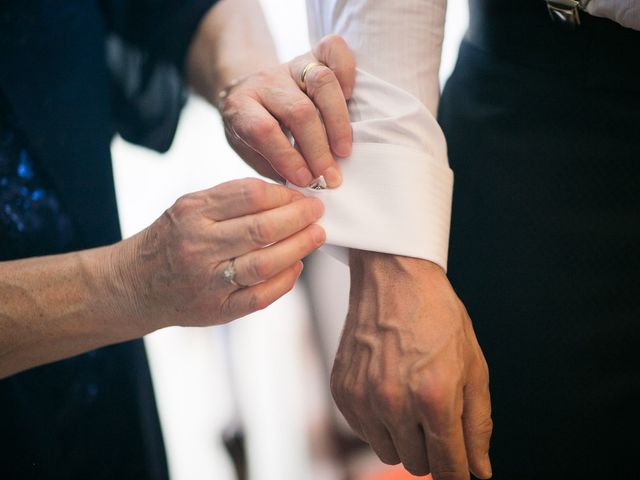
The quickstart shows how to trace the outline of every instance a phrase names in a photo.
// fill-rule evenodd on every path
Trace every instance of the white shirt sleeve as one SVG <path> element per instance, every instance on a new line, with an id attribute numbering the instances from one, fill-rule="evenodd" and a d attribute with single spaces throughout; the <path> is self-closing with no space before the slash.
<path id="1" fill-rule="evenodd" d="M 317 191 L 301 189 L 304 193 L 321 198 L 325 205 L 325 214 L 321 222 L 327 233 L 327 244 L 408 256 L 431 260 L 446 269 L 453 182 L 453 175 L 448 165 L 445 138 L 435 119 L 439 95 L 439 68 L 445 18 L 446 0 L 307 0 L 311 39 L 314 44 L 327 34 L 336 33 L 344 38 L 354 52 L 358 68 L 355 88 L 349 106 L 354 142 L 351 158 L 339 160 L 344 180 L 342 185 L 335 189 Z M 337 256 L 344 260 L 348 257 L 344 248 Z"/>
<path id="2" fill-rule="evenodd" d="M 628 28 L 640 30 L 640 1 L 636 0 L 591 0 L 587 5 L 586 10 L 589 14 L 610 19 Z"/>

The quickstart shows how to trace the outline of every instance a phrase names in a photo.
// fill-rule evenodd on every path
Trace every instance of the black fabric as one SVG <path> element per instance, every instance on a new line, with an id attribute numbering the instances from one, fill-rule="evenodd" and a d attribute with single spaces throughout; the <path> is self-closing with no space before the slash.
<path id="1" fill-rule="evenodd" d="M 20 131 L 15 127 L 14 116 L 0 91 L 0 261 L 31 256 L 65 252 L 74 248 L 76 237 L 72 222 L 40 164 L 31 154 L 26 141 Z"/>
<path id="2" fill-rule="evenodd" d="M 38 171 L 59 202 L 60 214 L 69 217 L 74 238 L 63 250 L 94 247 L 119 241 L 120 237 L 109 149 L 114 131 L 121 131 L 127 138 L 160 150 L 169 146 L 184 98 L 181 76 L 188 44 L 203 15 L 216 0 L 174 1 L 170 0 L 36 1 L 7 0 L 0 3 L 0 91 L 12 113 L 11 128 L 19 133 Z M 0 479 L 165 479 L 168 474 L 148 364 L 141 339 L 110 347 L 15 375 L 0 381 Z M 21 257 L 60 251 L 59 245 L 48 235 L 42 235 L 41 243 L 28 251 L 19 250 Z"/>
<path id="3" fill-rule="evenodd" d="M 636 56 L 617 56 L 616 48 L 640 52 L 640 34 L 605 21 L 587 19 L 580 32 L 559 32 L 547 17 L 543 2 L 481 1 L 472 1 L 473 27 L 461 50 L 458 64 L 442 95 L 439 118 L 448 140 L 450 161 L 456 175 L 449 269 L 450 278 L 468 308 L 490 367 L 495 430 L 491 449 L 495 480 L 604 478 L 621 480 L 637 477 L 635 461 L 640 385 L 637 351 L 640 340 L 640 178 L 640 66 Z M 581 60 L 561 65 L 562 56 L 545 55 L 565 35 Z M 602 51 L 613 52 L 607 62 L 600 61 Z M 625 38 L 632 44 L 619 47 L 618 39 Z M 493 37 L 493 44 L 480 40 Z M 598 47 L 589 51 L 597 38 Z"/>

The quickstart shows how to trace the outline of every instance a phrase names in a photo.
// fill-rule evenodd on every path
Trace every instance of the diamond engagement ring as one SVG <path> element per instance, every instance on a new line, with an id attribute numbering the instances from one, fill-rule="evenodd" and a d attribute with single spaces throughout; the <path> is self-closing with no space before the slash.
<path id="1" fill-rule="evenodd" d="M 246 288 L 246 286 L 240 284 L 235 281 L 236 270 L 235 269 L 235 258 L 233 258 L 223 271 L 223 278 L 225 282 L 239 288 Z"/>

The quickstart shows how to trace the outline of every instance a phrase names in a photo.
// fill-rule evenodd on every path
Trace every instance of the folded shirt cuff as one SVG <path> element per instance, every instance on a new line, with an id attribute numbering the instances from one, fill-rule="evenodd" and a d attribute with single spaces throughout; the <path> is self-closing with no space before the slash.
<path id="1" fill-rule="evenodd" d="M 336 189 L 315 190 L 288 185 L 304 194 L 321 199 L 325 206 L 325 213 L 319 224 L 325 228 L 327 235 L 327 251 L 348 264 L 348 248 L 372 251 L 419 258 L 434 262 L 446 270 L 447 262 L 453 183 L 453 173 L 446 162 L 432 158 L 426 152 L 401 145 L 374 143 L 354 143 L 352 156 L 338 161 L 345 181 Z"/>

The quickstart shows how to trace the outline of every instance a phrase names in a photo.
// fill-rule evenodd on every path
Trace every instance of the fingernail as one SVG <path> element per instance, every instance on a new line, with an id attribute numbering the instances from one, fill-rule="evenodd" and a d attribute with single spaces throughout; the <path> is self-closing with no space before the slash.
<path id="1" fill-rule="evenodd" d="M 314 241 L 316 245 L 320 245 L 324 244 L 326 237 L 325 230 L 321 227 L 316 225 L 313 229 L 312 235 L 313 241 Z"/>
<path id="2" fill-rule="evenodd" d="M 339 186 L 342 182 L 342 177 L 340 173 L 336 167 L 330 167 L 324 171 L 322 175 L 323 175 L 329 187 L 335 187 Z"/>
<path id="3" fill-rule="evenodd" d="M 351 153 L 351 142 L 347 140 L 342 140 L 337 143 L 336 148 L 335 154 L 340 157 L 347 157 L 352 154 Z"/>
<path id="4" fill-rule="evenodd" d="M 313 178 L 309 170 L 305 167 L 302 167 L 296 171 L 294 175 L 294 183 L 301 187 L 305 187 L 310 184 Z"/>

